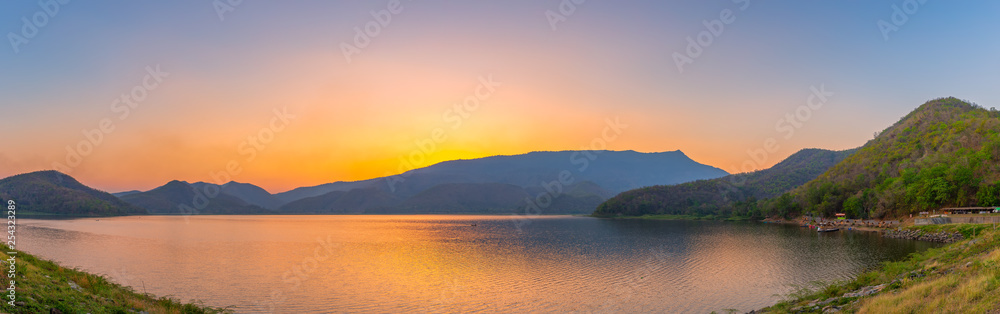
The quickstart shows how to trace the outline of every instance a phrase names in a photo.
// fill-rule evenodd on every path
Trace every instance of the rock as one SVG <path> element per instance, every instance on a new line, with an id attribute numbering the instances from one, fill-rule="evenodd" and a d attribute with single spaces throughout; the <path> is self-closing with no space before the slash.
<path id="1" fill-rule="evenodd" d="M 79 292 L 83 291 L 82 290 L 82 288 L 74 282 L 70 280 L 69 282 L 69 286 L 73 289 Z"/>
<path id="2" fill-rule="evenodd" d="M 915 240 L 945 243 L 949 243 L 959 241 L 965 238 L 959 233 L 938 232 L 936 233 L 927 233 L 917 230 L 888 230 L 882 234 L 883 237 L 890 238 Z"/>
<path id="3" fill-rule="evenodd" d="M 49 312 L 51 314 L 61 314 L 63 313 L 59 310 L 55 308 L 51 308 Z"/>
<path id="4" fill-rule="evenodd" d="M 855 297 L 861 297 L 870 295 L 878 293 L 886 287 L 886 284 L 880 284 L 880 285 L 864 287 L 854 292 L 845 293 L 843 296 L 844 298 Z"/>

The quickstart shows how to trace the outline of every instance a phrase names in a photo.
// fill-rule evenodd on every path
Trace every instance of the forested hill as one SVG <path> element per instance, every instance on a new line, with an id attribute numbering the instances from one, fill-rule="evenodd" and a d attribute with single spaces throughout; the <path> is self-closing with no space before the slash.
<path id="1" fill-rule="evenodd" d="M 0 196 L 4 201 L 13 200 L 19 213 L 24 214 L 66 215 L 79 216 L 106 216 L 136 214 L 146 214 L 145 210 L 127 203 L 108 193 L 96 190 L 82 184 L 73 178 L 60 172 L 50 170 L 21 174 L 5 178 L 0 181 Z"/>
<path id="2" fill-rule="evenodd" d="M 122 200 L 145 209 L 151 214 L 270 214 L 274 212 L 243 200 L 236 196 L 223 192 L 225 185 L 221 186 L 201 182 L 193 184 L 183 181 L 174 180 L 164 185 L 149 191 L 120 196 Z"/>
<path id="3" fill-rule="evenodd" d="M 595 216 L 636 216 L 648 214 L 701 215 L 718 215 L 759 216 L 763 213 L 750 212 L 758 200 L 777 196 L 813 179 L 856 150 L 834 151 L 818 149 L 804 149 L 790 156 L 781 162 L 768 169 L 747 173 L 737 174 L 715 179 L 696 181 L 674 185 L 665 185 L 642 188 L 625 192 L 601 204 L 594 213 Z"/>
<path id="4" fill-rule="evenodd" d="M 927 102 L 882 132 L 856 152 L 817 178 L 779 197 L 758 204 L 768 214 L 787 216 L 802 213 L 830 216 L 838 212 L 846 212 L 849 217 L 897 217 L 932 209 L 954 206 L 1000 206 L 1000 112 L 951 97 Z"/>

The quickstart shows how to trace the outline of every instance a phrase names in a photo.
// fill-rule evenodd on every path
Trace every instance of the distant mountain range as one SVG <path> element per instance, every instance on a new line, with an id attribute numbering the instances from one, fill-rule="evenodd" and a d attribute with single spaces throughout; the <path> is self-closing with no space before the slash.
<path id="1" fill-rule="evenodd" d="M 633 151 L 562 151 L 558 152 L 534 152 L 525 154 L 443 162 L 428 167 L 415 169 L 399 175 L 352 182 L 336 182 L 272 194 L 252 184 L 233 182 L 220 185 L 202 182 L 173 181 L 149 191 L 129 191 L 116 194 L 121 200 L 154 214 L 261 214 L 278 213 L 301 214 L 401 213 L 508 213 L 523 212 L 528 200 L 546 194 L 553 199 L 545 202 L 543 213 L 589 213 L 604 200 L 621 191 L 644 186 L 680 183 L 695 180 L 717 178 L 728 174 L 723 170 L 695 162 L 679 151 L 656 153 L 641 153 Z M 559 183 L 546 189 L 542 183 Z"/>
<path id="2" fill-rule="evenodd" d="M 84 216 L 108 216 L 138 214 L 147 214 L 146 210 L 123 201 L 111 194 L 93 189 L 82 184 L 73 178 L 57 171 L 40 171 L 8 177 L 0 180 L 0 196 L 3 200 L 6 207 L 7 200 L 14 200 L 16 207 L 16 214 L 25 215 L 61 215 Z"/>
<path id="3" fill-rule="evenodd" d="M 816 153 L 796 157 L 800 161 L 785 165 L 792 157 L 771 169 L 746 175 L 745 186 L 737 188 L 733 194 L 725 183 L 731 179 L 701 181 L 667 187 L 654 187 L 625 192 L 600 205 L 595 214 L 599 216 L 634 215 L 657 213 L 763 217 L 809 215 L 830 217 L 837 213 L 844 213 L 849 218 L 869 218 L 900 217 L 946 207 L 1000 207 L 1000 111 L 986 108 L 952 97 L 926 102 L 855 151 Z M 721 196 L 732 195 L 729 204 Z"/>
<path id="4" fill-rule="evenodd" d="M 818 149 L 803 149 L 768 169 L 747 173 L 735 174 L 720 178 L 708 180 L 701 180 L 674 185 L 646 187 L 622 193 L 599 205 L 594 215 L 607 217 L 620 215 L 635 216 L 650 214 L 671 214 L 675 215 L 736 213 L 738 215 L 753 215 L 746 212 L 748 203 L 755 203 L 759 200 L 773 197 L 789 191 L 815 178 L 857 150 L 834 151 Z"/>
<path id="5" fill-rule="evenodd" d="M 257 187 L 248 188 L 238 183 L 233 183 L 230 188 L 224 189 L 217 185 L 199 182 L 193 184 L 175 180 L 155 189 L 144 192 L 126 194 L 120 197 L 124 201 L 147 210 L 151 214 L 268 214 L 274 212 L 229 193 L 251 191 L 255 188 L 263 190 Z M 255 194 L 247 193 L 249 199 L 256 199 Z"/>
<path id="6" fill-rule="evenodd" d="M 338 182 L 299 188 L 273 195 L 252 184 L 232 182 L 220 185 L 201 182 L 172 181 L 151 191 L 127 191 L 113 195 L 89 188 L 69 176 L 55 171 L 40 171 L 0 179 L 0 198 L 16 200 L 21 214 L 97 216 L 140 214 L 222 214 L 485 213 L 501 214 L 523 212 L 527 203 L 544 203 L 542 214 L 588 213 L 596 208 L 596 216 L 659 214 L 707 214 L 757 217 L 807 214 L 828 216 L 841 211 L 853 218 L 900 216 L 945 206 L 1000 206 L 1000 113 L 953 98 L 942 98 L 925 103 L 858 149 L 839 152 L 815 149 L 802 150 L 771 168 L 757 172 L 727 176 L 726 171 L 695 162 L 681 152 L 641 153 L 630 151 L 580 151 L 540 152 L 444 162 L 393 176 L 353 182 Z"/>
<path id="7" fill-rule="evenodd" d="M 678 183 L 727 175 L 723 170 L 695 162 L 679 151 L 656 153 L 641 153 L 633 151 L 562 151 L 558 152 L 535 152 L 519 155 L 448 161 L 393 176 L 353 182 L 338 182 L 296 189 L 274 195 L 286 203 L 278 211 L 285 213 L 513 213 L 527 204 L 525 200 L 545 192 L 542 183 L 558 181 L 561 173 L 572 177 L 573 183 L 567 186 L 544 211 L 548 213 L 590 213 L 601 201 L 621 191 L 649 185 Z"/>
<path id="8" fill-rule="evenodd" d="M 380 214 L 452 214 L 463 213 L 500 214 L 523 213 L 528 199 L 532 199 L 540 193 L 546 193 L 543 188 L 523 188 L 515 185 L 503 183 L 444 183 L 432 187 L 408 198 L 402 199 L 379 188 L 358 188 L 347 192 L 336 191 L 291 202 L 281 207 L 279 213 L 341 214 L 359 213 Z M 611 194 L 589 180 L 564 187 L 564 191 L 555 196 L 551 203 L 539 210 L 546 214 L 588 214 Z"/>
<path id="9" fill-rule="evenodd" d="M 309 187 L 303 187 L 276 194 L 279 199 L 290 201 L 337 191 L 348 191 L 352 189 L 373 187 L 386 190 L 405 198 L 442 183 L 503 183 L 523 187 L 533 187 L 547 181 L 556 180 L 560 172 L 569 171 L 579 181 L 592 181 L 604 189 L 614 193 L 645 186 L 678 183 L 701 179 L 720 177 L 729 174 L 723 170 L 695 162 L 680 151 L 653 153 L 641 153 L 633 151 L 560 151 L 556 152 L 534 152 L 518 155 L 489 157 L 474 159 L 446 161 L 428 167 L 412 170 L 399 175 L 352 182 L 337 182 Z"/>

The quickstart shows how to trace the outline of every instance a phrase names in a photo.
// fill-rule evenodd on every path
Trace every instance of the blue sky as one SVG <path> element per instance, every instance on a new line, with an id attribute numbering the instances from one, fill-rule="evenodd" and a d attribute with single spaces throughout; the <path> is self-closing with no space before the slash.
<path id="1" fill-rule="evenodd" d="M 58 12 L 51 17 L 36 1 L 6 1 L 0 11 L 0 29 L 7 39 L 0 49 L 0 107 L 6 119 L 0 127 L 5 143 L 0 150 L 0 176 L 46 169 L 65 159 L 103 118 L 112 118 L 115 127 L 69 173 L 85 182 L 107 190 L 149 189 L 172 179 L 203 181 L 231 160 L 239 160 L 243 170 L 235 180 L 259 184 L 274 192 L 298 186 L 368 178 L 395 172 L 398 158 L 414 151 L 413 142 L 440 125 L 442 112 L 471 93 L 481 77 L 491 76 L 503 83 L 468 121 L 424 160 L 424 165 L 444 160 L 543 150 L 578 149 L 588 144 L 608 118 L 622 118 L 631 128 L 608 149 L 650 151 L 682 150 L 697 161 L 735 172 L 766 139 L 777 138 L 780 148 L 750 169 L 766 168 L 802 148 L 848 149 L 858 146 L 927 100 L 951 95 L 990 107 L 998 106 L 1000 3 L 989 1 L 749 1 L 702 1 L 478 1 L 400 1 L 401 7 L 360 52 L 345 59 L 343 44 L 354 44 L 355 28 L 377 22 L 371 13 L 386 10 L 391 1 L 242 1 L 220 17 L 211 1 L 73 1 L 63 4 L 55 0 Z M 284 108 L 299 115 L 250 161 L 240 152 L 240 143 L 266 125 L 274 110 Z M 140 85 L 152 66 L 170 74 L 125 120 L 109 109 L 114 99 Z M 804 105 L 812 87 L 822 86 L 834 95 L 787 139 L 776 122 Z M 735 18 L 679 72 L 673 54 L 684 54 L 690 37 L 696 39 L 726 9 Z M 886 39 L 878 27 L 880 19 L 892 24 L 894 6 L 913 11 Z M 30 39 L 21 28 L 39 13 L 47 20 Z M 565 17 L 553 29 L 546 11 Z M 13 47 L 11 36 L 28 39 Z"/>

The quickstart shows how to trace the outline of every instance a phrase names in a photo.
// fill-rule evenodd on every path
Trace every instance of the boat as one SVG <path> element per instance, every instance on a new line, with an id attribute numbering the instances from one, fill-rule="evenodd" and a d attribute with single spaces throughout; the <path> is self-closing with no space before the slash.
<path id="1" fill-rule="evenodd" d="M 821 228 L 817 228 L 817 232 L 831 232 L 838 231 L 841 229 L 837 228 L 825 228 L 819 227 Z"/>

